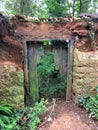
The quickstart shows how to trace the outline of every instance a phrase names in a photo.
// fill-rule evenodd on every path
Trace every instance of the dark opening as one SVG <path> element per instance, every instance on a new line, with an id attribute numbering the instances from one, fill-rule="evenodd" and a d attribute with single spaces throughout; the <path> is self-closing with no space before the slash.
<path id="1" fill-rule="evenodd" d="M 68 54 L 68 43 L 65 41 L 55 40 L 49 41 L 51 40 L 45 40 L 43 41 L 28 41 L 27 44 L 28 65 L 29 86 L 30 90 L 30 96 L 31 102 L 34 101 L 34 102 L 38 100 L 39 98 L 43 98 L 42 97 L 51 99 L 52 98 L 60 98 L 65 99 L 66 93 L 67 79 L 67 72 Z"/>

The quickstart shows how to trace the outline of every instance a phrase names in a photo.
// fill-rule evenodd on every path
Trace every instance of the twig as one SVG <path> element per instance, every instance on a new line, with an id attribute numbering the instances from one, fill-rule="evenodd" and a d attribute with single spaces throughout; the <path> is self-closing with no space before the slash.
<path id="1" fill-rule="evenodd" d="M 48 121 L 51 117 L 52 113 L 53 113 L 56 102 L 56 99 L 53 98 L 53 105 L 50 113 L 46 121 L 43 122 L 38 128 L 38 129 L 44 125 L 44 123 L 45 125 L 47 121 L 48 123 Z"/>

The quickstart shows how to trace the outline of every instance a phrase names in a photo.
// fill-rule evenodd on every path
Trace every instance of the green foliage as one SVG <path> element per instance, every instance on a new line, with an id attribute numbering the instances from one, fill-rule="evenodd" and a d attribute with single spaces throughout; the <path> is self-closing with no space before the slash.
<path id="1" fill-rule="evenodd" d="M 98 119 L 98 94 L 94 96 L 89 96 L 89 97 L 85 104 L 85 108 L 89 113 L 89 117 L 92 118 L 90 117 L 97 119 Z M 97 89 L 98 91 L 98 86 Z"/>
<path id="2" fill-rule="evenodd" d="M 8 105 L 4 104 L 6 105 L 0 105 L 0 114 L 4 113 L 10 115 L 12 113 L 11 108 L 12 110 L 12 106 L 7 104 Z"/>
<path id="3" fill-rule="evenodd" d="M 40 61 L 37 67 L 38 73 L 39 84 L 39 88 L 40 96 L 43 97 L 48 98 L 59 97 L 63 97 L 65 96 L 66 80 L 66 76 L 61 76 L 61 75 L 58 69 L 57 68 L 56 63 L 55 65 L 54 60 L 53 53 L 50 52 L 50 53 L 45 54 L 41 60 Z"/>
<path id="4" fill-rule="evenodd" d="M 56 17 L 58 17 L 65 16 L 64 12 L 65 8 L 64 4 L 65 2 L 65 0 L 45 0 L 46 6 L 47 4 L 49 16 Z"/>
<path id="5" fill-rule="evenodd" d="M 89 117 L 92 118 L 98 119 L 98 94 L 97 94 L 94 96 L 87 95 L 89 96 L 83 96 L 77 99 L 77 104 L 78 102 L 80 106 L 86 109 L 89 113 Z M 98 92 L 98 87 L 96 87 L 96 91 Z"/>
<path id="6" fill-rule="evenodd" d="M 52 42 L 48 40 L 44 40 L 43 44 L 46 45 L 51 45 L 52 43 Z"/>
<path id="7" fill-rule="evenodd" d="M 27 0 L 29 1 L 25 0 L 1 0 L 0 2 L 0 6 L 3 11 L 4 12 L 8 14 L 18 14 L 27 15 L 35 17 L 46 18 L 51 16 L 52 17 L 59 17 L 72 16 L 74 13 L 76 17 L 80 12 L 96 12 L 97 10 L 97 8 L 98 0 L 84 0 L 86 1 L 80 0 L 39 0 L 35 1 Z"/>
<path id="8" fill-rule="evenodd" d="M 84 107 L 86 103 L 87 99 L 87 97 L 80 97 L 76 99 L 76 103 L 79 104 L 80 107 Z"/>
<path id="9" fill-rule="evenodd" d="M 41 59 L 39 64 L 38 65 L 38 72 L 44 79 L 46 74 L 47 78 L 48 77 L 52 75 L 52 71 L 53 73 L 55 69 L 55 62 L 54 64 L 53 54 L 51 53 L 46 54 L 42 59 Z"/>
<path id="10" fill-rule="evenodd" d="M 48 110 L 45 105 L 45 103 L 44 99 L 40 99 L 42 100 L 38 103 L 38 102 L 33 106 L 35 107 L 27 107 L 19 109 L 14 109 L 12 112 L 11 110 L 8 106 L 6 109 L 10 110 L 8 111 L 6 111 L 6 113 L 2 115 L 2 116 L 2 118 L 1 118 L 0 119 L 0 129 L 3 130 L 35 130 L 37 128 L 37 124 L 41 122 L 39 121 L 41 121 L 39 116 Z M 9 116 L 4 115 L 7 114 L 8 114 L 8 113 L 9 111 L 9 115 Z M 1 116 L 1 114 L 0 116 L 1 117 Z"/>
<path id="11" fill-rule="evenodd" d="M 0 105 L 0 129 L 2 130 L 6 130 L 8 129 L 4 129 L 7 127 L 5 126 L 10 124 L 10 118 L 11 120 L 10 116 L 12 113 L 12 106 L 7 104 L 8 105 L 4 104 L 6 105 Z"/>
<path id="12" fill-rule="evenodd" d="M 3 0 L 3 1 L 1 0 L 0 2 L 0 6 L 5 14 L 9 16 L 11 15 L 9 14 L 16 14 L 29 16 L 38 17 L 44 18 L 48 17 L 47 10 L 46 8 L 48 7 L 44 6 L 45 3 L 42 1 L 38 1 L 24 0 L 9 0 L 11 1 L 7 0 Z"/>
<path id="13" fill-rule="evenodd" d="M 90 96 L 86 98 L 87 97 L 83 98 L 79 98 L 78 101 L 79 105 L 82 107 L 83 107 L 88 111 L 90 119 L 91 118 L 93 118 L 98 120 L 98 94 L 95 96 Z"/>
<path id="14" fill-rule="evenodd" d="M 85 2 L 81 0 L 75 0 L 75 13 L 77 14 L 85 12 L 89 12 L 89 10 L 88 9 L 90 4 L 90 0 L 85 0 Z"/>
<path id="15" fill-rule="evenodd" d="M 3 9 L 4 7 L 4 12 L 7 14 L 20 14 L 20 0 L 9 0 L 11 1 L 7 0 L 5 0 L 1 3 L 4 5 Z"/>
<path id="16" fill-rule="evenodd" d="M 31 16 L 32 16 L 35 17 L 33 16 L 40 18 L 46 18 L 50 15 L 48 15 L 48 10 L 46 5 L 44 1 L 44 0 L 40 1 L 39 3 L 39 1 L 35 3 L 32 3 L 32 11 Z"/>

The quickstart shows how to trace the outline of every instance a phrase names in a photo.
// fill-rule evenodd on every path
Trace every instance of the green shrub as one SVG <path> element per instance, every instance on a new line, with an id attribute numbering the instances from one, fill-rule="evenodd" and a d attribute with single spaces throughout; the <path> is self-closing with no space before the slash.
<path id="1" fill-rule="evenodd" d="M 41 59 L 37 67 L 38 75 L 39 83 L 39 87 L 40 97 L 48 98 L 59 97 L 65 97 L 66 85 L 66 77 L 64 74 L 63 76 L 61 75 L 59 70 L 57 68 L 56 63 L 55 65 L 54 60 L 53 53 L 49 52 L 50 53 L 45 54 Z"/>
<path id="2" fill-rule="evenodd" d="M 6 126 L 10 124 L 11 117 L 10 116 L 12 113 L 12 106 L 10 105 L 0 105 L 0 129 L 2 130 L 6 130 Z"/>
<path id="3" fill-rule="evenodd" d="M 1 108 L 0 113 L 1 111 L 4 113 L 2 114 L 0 114 L 0 130 L 35 130 L 37 128 L 38 122 L 39 124 L 41 120 L 39 116 L 43 113 L 48 110 L 45 105 L 45 103 L 44 99 L 40 99 L 42 100 L 38 103 L 38 102 L 33 106 L 35 107 L 27 107 L 19 109 L 14 109 L 12 112 L 12 107 L 6 106 L 1 107 L 1 105 L 0 108 Z M 4 109 L 4 110 L 3 112 L 2 109 L 3 107 Z"/>
<path id="4" fill-rule="evenodd" d="M 91 118 L 98 119 L 98 94 L 94 96 L 89 96 L 90 94 L 87 96 L 82 95 L 81 97 L 76 100 L 76 101 L 79 105 L 80 106 L 86 109 L 89 114 L 90 119 Z M 98 87 L 96 87 L 96 91 L 98 92 Z"/>
<path id="5" fill-rule="evenodd" d="M 16 111 L 15 110 L 14 116 L 16 120 L 17 124 L 21 129 L 22 130 L 35 130 L 37 128 L 37 124 L 40 123 L 40 119 L 39 116 L 43 113 L 48 110 L 45 105 L 45 103 L 44 99 L 40 99 L 42 100 L 38 103 L 38 102 L 33 106 L 35 107 L 27 107 L 20 109 Z"/>
<path id="6" fill-rule="evenodd" d="M 98 119 L 98 94 L 95 96 L 90 96 L 85 105 L 85 109 L 89 112 L 89 117 L 92 118 L 90 117 Z"/>

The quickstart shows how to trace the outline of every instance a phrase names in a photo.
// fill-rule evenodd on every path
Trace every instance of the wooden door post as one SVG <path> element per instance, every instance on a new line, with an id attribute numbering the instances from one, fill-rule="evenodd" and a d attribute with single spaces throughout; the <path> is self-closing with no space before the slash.
<path id="1" fill-rule="evenodd" d="M 23 59 L 24 59 L 23 67 L 24 73 L 24 104 L 25 106 L 29 106 L 33 104 L 37 101 L 38 101 L 39 97 L 38 87 L 37 72 L 37 67 L 36 54 L 36 50 L 35 46 L 32 46 L 34 45 L 30 42 L 31 43 L 29 47 L 29 42 L 28 45 L 27 45 L 26 41 L 23 41 L 24 49 L 24 55 Z"/>
<path id="2" fill-rule="evenodd" d="M 72 93 L 71 95 L 72 91 L 72 86 L 73 72 L 73 56 L 74 46 L 75 38 L 76 37 L 72 36 L 69 43 L 68 52 L 68 62 L 67 75 L 67 84 L 66 97 L 66 101 L 70 101 L 71 99 Z"/>
<path id="3" fill-rule="evenodd" d="M 24 77 L 24 104 L 25 106 L 29 106 L 30 102 L 29 91 L 29 87 L 28 74 L 28 63 L 27 52 L 27 48 L 26 41 L 23 40 L 22 43 L 23 41 L 24 52 L 23 59 L 23 63 Z"/>
<path id="4" fill-rule="evenodd" d="M 36 44 L 33 44 L 31 41 L 29 46 L 28 44 L 28 54 L 27 52 L 28 56 L 28 74 L 29 82 L 29 86 L 30 94 L 29 92 L 30 98 L 29 96 L 30 100 L 30 105 L 31 105 L 38 101 L 39 99 L 39 91 L 38 84 L 37 69 L 37 51 Z"/>

